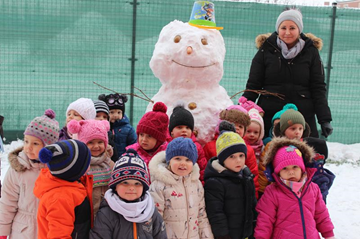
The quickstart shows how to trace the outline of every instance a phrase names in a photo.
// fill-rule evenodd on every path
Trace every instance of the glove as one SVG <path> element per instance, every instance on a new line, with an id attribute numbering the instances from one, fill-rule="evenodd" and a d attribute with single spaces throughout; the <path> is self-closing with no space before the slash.
<path id="1" fill-rule="evenodd" d="M 325 122 L 321 124 L 322 135 L 327 138 L 328 136 L 332 134 L 333 130 L 333 128 L 329 122 Z"/>
<path id="2" fill-rule="evenodd" d="M 7 239 L 7 236 L 0 236 L 0 239 Z"/>

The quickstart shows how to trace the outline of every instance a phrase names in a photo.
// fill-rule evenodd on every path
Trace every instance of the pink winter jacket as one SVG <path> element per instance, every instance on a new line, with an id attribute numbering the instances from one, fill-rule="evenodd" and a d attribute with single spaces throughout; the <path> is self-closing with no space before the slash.
<path id="1" fill-rule="evenodd" d="M 268 239 L 273 238 L 280 239 L 285 238 L 298 239 L 302 238 L 313 239 L 319 239 L 319 231 L 325 239 L 334 236 L 333 231 L 334 227 L 332 223 L 326 206 L 324 202 L 319 188 L 317 184 L 310 181 L 316 170 L 316 169 L 307 168 L 308 179 L 305 184 L 300 199 L 280 180 L 279 175 L 273 174 L 276 182 L 266 187 L 264 194 L 259 201 L 256 207 L 258 213 L 257 222 L 254 235 L 256 239 Z M 304 234 L 306 232 L 306 238 Z"/>
<path id="2" fill-rule="evenodd" d="M 166 150 L 168 143 L 166 140 L 163 144 L 161 144 L 157 150 L 151 153 L 148 152 L 143 149 L 138 142 L 134 144 L 130 145 L 126 147 L 126 150 L 131 149 L 129 148 L 136 150 L 136 151 L 140 156 L 146 163 L 148 167 L 148 165 L 150 161 L 153 157 L 155 155 L 159 152 L 164 151 Z"/>

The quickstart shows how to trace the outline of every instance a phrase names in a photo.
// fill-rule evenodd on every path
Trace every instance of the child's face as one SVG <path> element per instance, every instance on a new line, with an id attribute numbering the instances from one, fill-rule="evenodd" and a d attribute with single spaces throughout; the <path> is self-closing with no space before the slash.
<path id="1" fill-rule="evenodd" d="M 191 128 L 190 128 L 187 126 L 183 125 L 179 125 L 179 126 L 174 127 L 171 133 L 172 138 L 176 138 L 180 137 L 189 138 L 191 137 L 191 132 L 192 134 Z"/>
<path id="2" fill-rule="evenodd" d="M 101 154 L 105 152 L 105 144 L 103 140 L 97 139 L 93 139 L 86 144 L 90 151 L 92 156 L 97 157 L 101 155 Z"/>
<path id="3" fill-rule="evenodd" d="M 300 140 L 302 137 L 304 129 L 302 125 L 300 124 L 294 124 L 286 129 L 284 133 L 287 138 L 292 139 L 296 139 Z"/>
<path id="4" fill-rule="evenodd" d="M 143 192 L 143 186 L 141 182 L 137 180 L 129 179 L 116 184 L 116 191 L 121 198 L 126 200 L 128 201 L 132 201 L 136 200 L 141 197 L 141 196 Z"/>
<path id="5" fill-rule="evenodd" d="M 145 150 L 152 150 L 155 146 L 157 142 L 157 140 L 149 134 L 141 133 L 139 135 L 139 143 L 141 147 Z"/>
<path id="6" fill-rule="evenodd" d="M 251 144 L 255 144 L 258 140 L 260 136 L 261 128 L 261 126 L 257 123 L 252 121 L 248 127 L 245 135 L 248 140 L 250 143 Z"/>
<path id="7" fill-rule="evenodd" d="M 169 163 L 170 168 L 173 173 L 179 176 L 185 176 L 189 175 L 192 171 L 193 167 L 193 162 L 188 158 L 184 156 L 176 156 L 172 158 Z"/>
<path id="8" fill-rule="evenodd" d="M 24 137 L 24 147 L 23 149 L 28 158 L 34 160 L 34 159 L 38 159 L 39 153 L 40 150 L 44 147 L 44 143 L 38 138 L 34 136 L 26 135 Z"/>
<path id="9" fill-rule="evenodd" d="M 240 135 L 242 137 L 244 137 L 245 128 L 244 126 L 239 124 L 240 123 L 234 123 L 236 131 L 236 133 Z"/>
<path id="10" fill-rule="evenodd" d="M 79 121 L 84 119 L 82 117 L 77 111 L 73 110 L 69 110 L 66 117 L 66 126 L 68 122 L 72 120 L 74 120 Z"/>
<path id="11" fill-rule="evenodd" d="M 122 110 L 118 109 L 111 109 L 110 112 L 109 116 L 110 118 L 110 122 L 113 123 L 117 120 L 121 120 L 123 117 L 123 115 Z"/>
<path id="12" fill-rule="evenodd" d="M 240 172 L 243 168 L 245 164 L 245 155 L 243 152 L 239 152 L 231 155 L 227 158 L 226 158 L 224 162 L 224 166 L 228 169 L 234 172 Z"/>
<path id="13" fill-rule="evenodd" d="M 302 171 L 300 167 L 296 165 L 290 165 L 288 166 L 287 166 L 282 169 L 281 170 L 279 174 L 282 179 L 291 181 L 298 182 L 300 181 L 302 175 Z"/>
<path id="14" fill-rule="evenodd" d="M 108 118 L 108 115 L 104 112 L 99 112 L 96 114 L 96 118 L 94 119 L 99 120 L 106 120 L 107 122 Z"/>

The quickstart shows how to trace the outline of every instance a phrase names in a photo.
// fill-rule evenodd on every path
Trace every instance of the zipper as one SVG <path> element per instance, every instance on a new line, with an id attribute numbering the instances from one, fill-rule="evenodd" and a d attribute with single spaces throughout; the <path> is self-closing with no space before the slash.
<path id="1" fill-rule="evenodd" d="M 183 180 L 182 180 L 184 188 L 185 196 L 186 207 L 187 215 L 187 221 L 188 227 L 187 238 L 191 238 L 189 237 L 190 233 L 190 230 L 189 215 L 188 197 L 188 194 L 185 182 L 185 177 L 183 177 Z"/>

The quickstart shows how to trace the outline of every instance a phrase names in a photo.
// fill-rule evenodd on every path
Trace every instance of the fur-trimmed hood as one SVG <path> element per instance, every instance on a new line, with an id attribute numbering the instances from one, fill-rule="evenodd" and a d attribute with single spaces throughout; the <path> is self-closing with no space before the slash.
<path id="1" fill-rule="evenodd" d="M 290 139 L 283 137 L 276 137 L 271 140 L 270 145 L 267 152 L 266 153 L 264 159 L 264 165 L 268 165 L 273 162 L 273 160 L 278 150 L 279 149 L 284 146 L 292 145 L 299 149 L 301 151 L 302 155 L 305 165 L 306 165 L 312 161 L 315 155 L 315 152 L 313 148 L 309 146 L 304 142 L 294 139 Z"/>
<path id="2" fill-rule="evenodd" d="M 29 169 L 34 168 L 40 168 L 38 169 L 44 168 L 47 166 L 46 165 L 42 163 L 33 163 L 27 156 L 23 150 L 23 146 L 19 147 L 20 148 L 15 149 L 9 153 L 8 158 L 10 166 L 16 171 L 19 172 L 23 172 Z"/>
<path id="3" fill-rule="evenodd" d="M 153 157 L 149 163 L 149 172 L 150 170 L 151 181 L 159 180 L 160 181 L 166 184 L 169 184 L 174 185 L 178 183 L 178 181 L 181 177 L 174 174 L 168 169 L 168 165 L 166 163 L 166 157 L 165 151 L 161 151 Z M 199 167 L 197 163 L 196 162 L 193 166 L 192 172 L 190 174 L 190 180 L 193 181 L 198 181 L 200 176 L 200 171 Z"/>
<path id="4" fill-rule="evenodd" d="M 314 34 L 310 33 L 302 34 L 304 33 L 301 34 L 302 37 L 306 37 L 312 40 L 313 44 L 319 51 L 321 50 L 323 46 L 323 42 L 321 38 L 317 37 Z M 264 43 L 272 34 L 273 33 L 265 33 L 267 34 L 262 34 L 258 35 L 255 39 L 256 48 L 259 49 Z"/>

